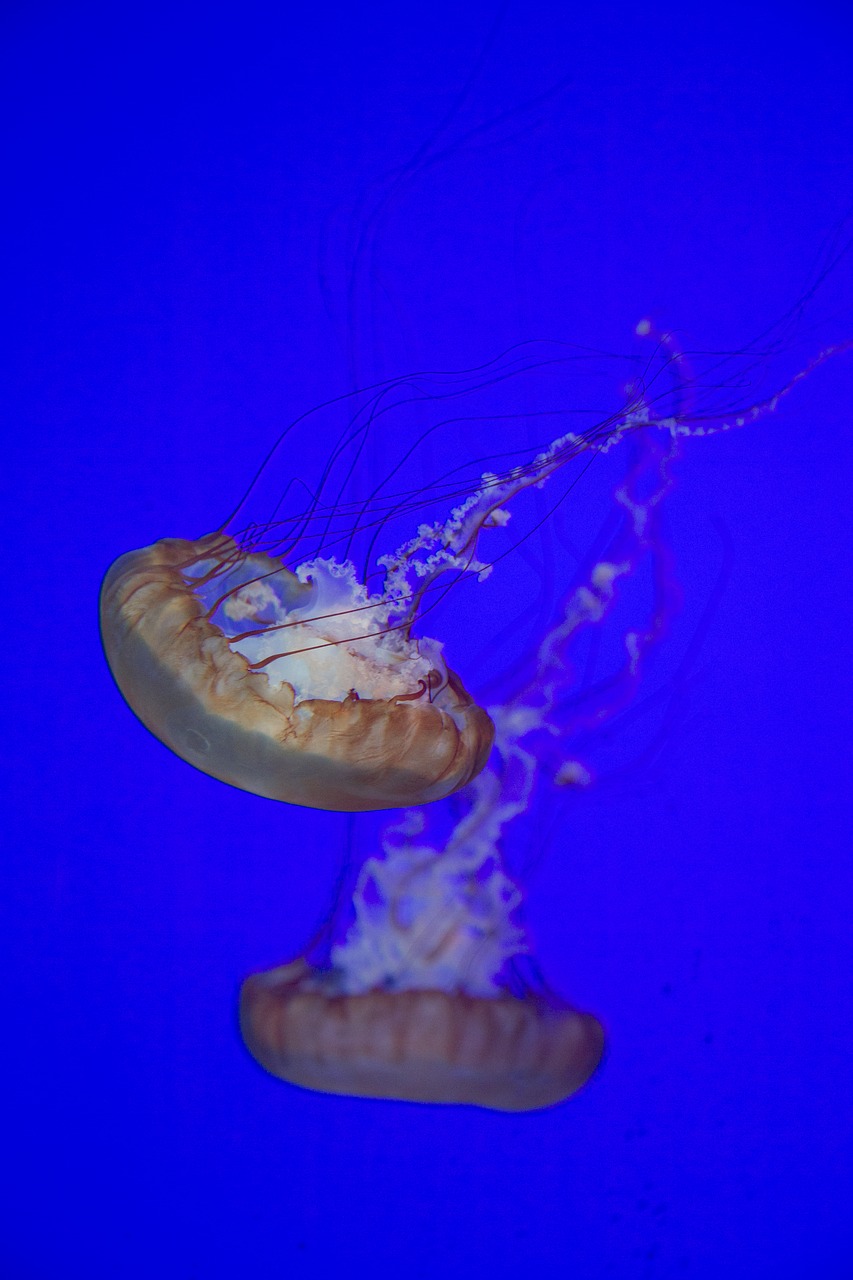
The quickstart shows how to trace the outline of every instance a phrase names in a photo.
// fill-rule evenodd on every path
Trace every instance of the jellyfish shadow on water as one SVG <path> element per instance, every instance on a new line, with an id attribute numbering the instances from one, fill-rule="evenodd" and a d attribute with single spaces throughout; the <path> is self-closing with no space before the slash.
<path id="1" fill-rule="evenodd" d="M 329 810 L 407 809 L 351 884 L 350 926 L 300 959 L 246 979 L 241 996 L 241 1026 L 248 1049 L 270 1073 L 325 1092 L 525 1110 L 557 1104 L 581 1087 L 599 1065 L 605 1037 L 598 1021 L 567 1006 L 538 977 L 520 916 L 521 891 L 501 858 L 504 829 L 527 810 L 540 771 L 562 787 L 589 781 L 584 764 L 565 755 L 574 733 L 601 724 L 637 692 L 644 655 L 659 641 L 675 603 L 674 578 L 658 518 L 681 440 L 744 426 L 769 412 L 815 366 L 842 348 L 827 346 L 805 367 L 783 370 L 803 304 L 759 341 L 735 352 L 684 353 L 669 336 L 640 323 L 641 354 L 630 359 L 620 407 L 604 413 L 595 400 L 579 409 L 570 392 L 581 371 L 609 379 L 623 359 L 558 343 L 524 342 L 481 368 L 460 373 L 414 374 L 338 398 L 294 423 L 276 444 L 235 512 L 217 531 L 194 540 L 167 539 L 119 558 L 106 574 L 100 598 L 105 654 L 120 690 L 139 719 L 184 761 L 225 782 L 268 798 Z M 420 634 L 423 620 L 458 582 L 483 580 L 569 497 L 583 470 L 626 440 L 633 441 L 634 461 L 616 494 L 622 529 L 539 643 L 533 670 L 512 697 L 485 710 L 470 696 L 436 640 Z M 655 589 L 651 615 L 622 635 L 622 668 L 590 698 L 572 699 L 572 655 L 578 636 L 605 621 L 620 588 L 647 559 Z M 463 790 L 463 813 L 444 840 L 428 840 L 423 807 Z M 283 459 L 326 449 L 314 483 L 280 476 Z M 497 424 L 512 427 L 515 449 L 496 453 L 492 439 Z M 537 435 L 568 418 L 572 426 L 537 446 Z M 461 438 L 477 463 L 452 464 Z M 497 552 L 481 559 L 481 541 L 489 530 Z M 516 501 L 547 489 L 545 506 Z"/>

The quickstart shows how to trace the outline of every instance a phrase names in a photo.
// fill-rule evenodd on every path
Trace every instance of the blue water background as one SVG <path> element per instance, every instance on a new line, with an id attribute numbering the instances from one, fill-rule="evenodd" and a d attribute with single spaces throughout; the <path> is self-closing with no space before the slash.
<path id="1" fill-rule="evenodd" d="M 851 20 L 842 5 L 753 11 L 616 5 L 600 16 L 571 5 L 454 5 L 213 8 L 180 4 L 167 9 L 20 4 L 5 11 L 2 55 L 7 145 L 3 545 L 5 553 L 3 804 L 4 1140 L 0 1274 L 13 1280 L 92 1280 L 435 1276 L 839 1278 L 853 1274 L 851 891 L 851 357 L 822 367 L 772 416 L 743 431 L 687 445 L 667 520 L 685 600 L 649 694 L 680 678 L 678 708 L 649 755 L 641 727 L 611 745 L 618 777 L 544 809 L 522 838 L 538 843 L 527 913 L 542 965 L 553 985 L 606 1022 L 609 1056 L 592 1086 L 566 1106 L 529 1117 L 316 1096 L 265 1077 L 241 1047 L 234 1010 L 242 977 L 297 953 L 325 915 L 347 840 L 369 853 L 378 822 L 290 809 L 227 788 L 179 762 L 135 721 L 115 690 L 98 642 L 99 578 L 117 554 L 167 535 L 197 535 L 219 524 L 286 421 L 331 395 L 414 368 L 470 367 L 531 336 L 626 352 L 643 315 L 701 347 L 739 347 L 787 311 L 851 202 Z M 473 691 L 522 658 L 530 635 L 483 657 L 496 616 L 551 579 L 509 563 L 479 604 L 476 588 L 442 613 L 442 636 Z M 589 475 L 559 537 L 536 545 L 558 577 L 568 542 L 582 555 L 609 509 L 611 474 Z M 839 267 L 796 337 L 793 365 L 852 327 Z"/>

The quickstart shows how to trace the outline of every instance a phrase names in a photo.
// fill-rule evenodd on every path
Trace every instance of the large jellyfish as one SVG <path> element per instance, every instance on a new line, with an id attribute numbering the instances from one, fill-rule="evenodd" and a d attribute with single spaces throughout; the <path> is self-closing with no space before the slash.
<path id="1" fill-rule="evenodd" d="M 444 659 L 441 643 L 412 630 L 450 580 L 491 570 L 479 555 L 481 532 L 509 520 L 508 503 L 575 463 L 611 449 L 624 435 L 648 424 L 653 397 L 648 383 L 632 385 L 621 408 L 526 454 L 524 448 L 483 460 L 501 465 L 475 472 L 448 466 L 421 490 L 404 488 L 405 467 L 415 447 L 395 441 L 397 461 L 371 489 L 351 494 L 352 478 L 368 435 L 389 412 L 474 399 L 472 409 L 425 425 L 419 443 L 429 446 L 436 432 L 488 436 L 488 425 L 502 414 L 487 397 L 528 375 L 573 367 L 579 357 L 554 345 L 531 344 L 535 353 L 514 351 L 472 375 L 413 376 L 359 393 L 310 503 L 282 517 L 282 496 L 261 522 L 232 519 L 218 531 L 196 540 L 166 539 L 118 558 L 106 575 L 101 594 L 101 628 L 106 657 L 123 696 L 145 725 L 181 758 L 216 778 L 259 795 L 317 808 L 354 811 L 424 804 L 458 791 L 482 770 L 493 744 L 494 726 Z M 525 411 L 528 421 L 570 414 L 552 395 L 546 409 Z M 652 386 L 664 378 L 672 353 L 660 343 Z M 409 535 L 383 553 L 382 538 L 408 521 Z M 364 569 L 357 571 L 352 550 L 359 540 L 365 545 Z M 336 467 L 344 472 L 344 482 L 328 500 Z"/>
<path id="2" fill-rule="evenodd" d="M 563 502 L 578 471 L 635 432 L 659 427 L 675 436 L 724 429 L 772 408 L 789 384 L 744 411 L 727 398 L 731 358 L 713 357 L 710 368 L 722 381 L 703 386 L 684 377 L 683 358 L 669 337 L 639 326 L 651 349 L 631 370 L 623 401 L 611 412 L 573 407 L 565 376 L 574 376 L 588 354 L 558 343 L 524 343 L 480 369 L 459 374 L 413 375 L 329 403 L 345 418 L 307 502 L 295 502 L 305 489 L 291 478 L 256 520 L 247 518 L 245 501 L 219 531 L 195 540 L 166 539 L 118 558 L 106 575 L 101 594 L 101 629 L 106 656 L 122 694 L 141 721 L 182 759 L 224 782 L 266 797 L 317 808 L 352 811 L 421 805 L 447 796 L 468 784 L 487 763 L 495 727 L 447 662 L 440 642 L 420 633 L 420 623 L 449 586 L 464 576 L 486 577 L 492 566 L 480 558 L 482 531 L 506 526 L 514 499 L 563 475 L 565 482 L 552 505 Z M 519 446 L 509 453 L 488 452 L 498 419 L 517 423 Z M 466 469 L 448 461 L 461 443 L 480 443 L 479 464 Z M 389 460 L 380 479 L 359 472 L 365 452 Z M 579 425 L 536 447 L 536 439 L 550 424 L 570 419 Z M 738 378 L 761 363 L 749 348 L 736 356 Z M 329 425 L 305 416 L 314 439 L 328 439 Z M 280 471 L 269 464 L 249 493 L 263 496 L 263 479 Z M 290 439 L 290 428 L 267 461 L 277 464 Z M 395 431 L 400 415 L 409 415 L 409 436 Z M 530 393 L 530 376 L 538 379 L 535 399 Z"/>
<path id="3" fill-rule="evenodd" d="M 215 534 L 191 543 L 171 538 L 122 557 L 110 568 L 102 590 L 102 636 L 110 667 L 125 698 L 146 726 L 185 760 L 222 781 L 266 797 L 331 810 L 360 810 L 426 802 L 446 795 L 467 783 L 485 763 L 494 737 L 490 721 L 442 660 L 440 645 L 408 639 L 393 616 L 394 601 L 369 597 L 348 564 L 319 560 L 291 572 L 277 557 L 243 552 L 231 538 Z"/>

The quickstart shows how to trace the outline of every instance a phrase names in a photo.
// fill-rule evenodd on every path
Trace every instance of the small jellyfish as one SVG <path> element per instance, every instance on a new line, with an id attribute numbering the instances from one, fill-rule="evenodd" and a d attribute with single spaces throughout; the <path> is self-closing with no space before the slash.
<path id="1" fill-rule="evenodd" d="M 321 1092 L 429 1103 L 467 1104 L 503 1111 L 528 1111 L 555 1105 L 575 1093 L 595 1071 L 603 1052 L 604 1032 L 596 1018 L 532 998 L 520 999 L 508 995 L 485 998 L 433 989 L 393 992 L 376 990 L 349 997 L 327 992 L 304 962 L 297 962 L 247 980 L 243 987 L 241 1017 L 244 1038 L 253 1055 L 268 1071 L 294 1084 Z"/>
<path id="2" fill-rule="evenodd" d="M 527 1111 L 551 1106 L 571 1096 L 589 1079 L 603 1055 L 604 1031 L 595 1017 L 577 1011 L 542 986 L 527 983 L 517 963 L 529 951 L 526 935 L 516 917 L 522 894 L 503 866 L 497 845 L 503 827 L 526 808 L 534 774 L 533 757 L 508 740 L 501 745 L 501 766 L 488 766 L 471 785 L 470 808 L 442 849 L 420 840 L 424 816 L 416 810 L 384 836 L 382 856 L 366 860 L 353 891 L 353 921 L 343 940 L 330 947 L 328 964 L 319 966 L 302 959 L 247 978 L 241 991 L 240 1021 L 245 1044 L 264 1069 L 288 1082 L 322 1092 L 423 1102 L 465 1104 L 506 1111 Z"/>

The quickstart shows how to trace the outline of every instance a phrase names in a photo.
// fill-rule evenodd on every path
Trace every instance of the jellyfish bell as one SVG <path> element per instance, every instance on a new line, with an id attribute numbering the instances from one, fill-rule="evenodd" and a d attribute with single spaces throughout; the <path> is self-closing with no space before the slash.
<path id="1" fill-rule="evenodd" d="M 438 989 L 376 990 L 350 995 L 326 986 L 323 976 L 301 959 L 289 964 L 248 978 L 241 989 L 240 1015 L 242 1034 L 249 1051 L 268 1072 L 292 1084 L 327 1093 L 418 1102 L 473 1105 L 503 1111 L 527 1111 L 549 1107 L 568 1099 L 588 1081 L 601 1061 L 605 1032 L 595 1017 L 533 997 L 519 998 L 507 994 L 487 997 Z"/>
<path id="2" fill-rule="evenodd" d="M 169 538 L 119 557 L 107 573 L 101 593 L 101 629 L 106 657 L 121 692 L 140 720 L 182 759 L 221 781 L 265 797 L 321 809 L 355 811 L 428 803 L 461 788 L 483 767 L 493 742 L 493 726 L 444 662 L 439 644 L 408 639 L 400 628 L 388 625 L 388 606 L 368 598 L 348 566 L 321 560 L 295 574 L 273 555 L 244 553 L 231 537 L 216 533 L 195 542 Z"/>

